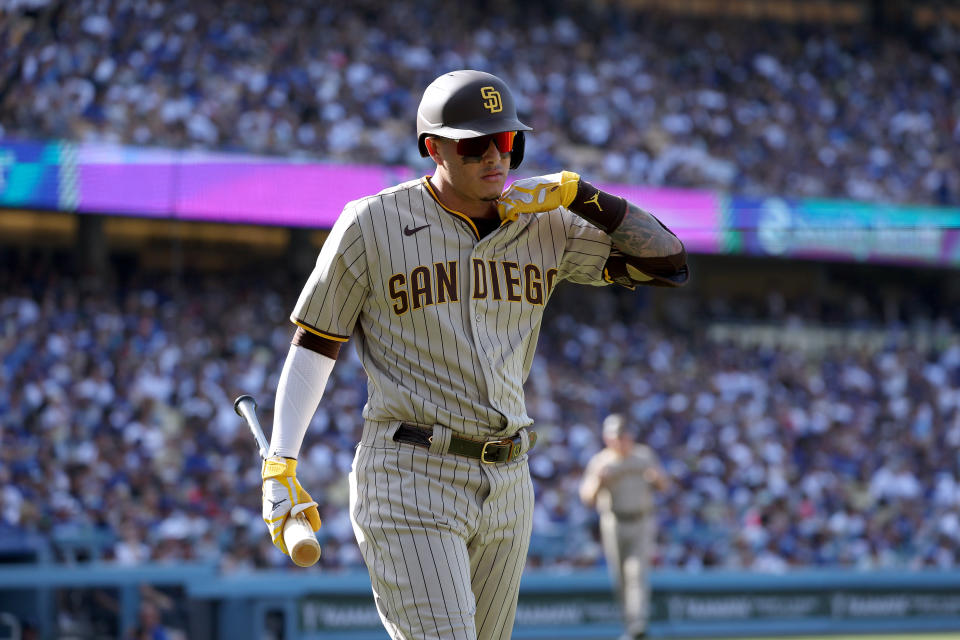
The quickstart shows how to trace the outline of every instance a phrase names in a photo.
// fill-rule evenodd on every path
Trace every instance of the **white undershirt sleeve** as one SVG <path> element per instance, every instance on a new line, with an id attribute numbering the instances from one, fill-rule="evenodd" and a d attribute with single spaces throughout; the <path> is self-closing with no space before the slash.
<path id="1" fill-rule="evenodd" d="M 278 455 L 291 458 L 297 458 L 307 429 L 317 409 L 329 377 L 336 361 L 304 347 L 291 345 L 278 384 L 269 452 L 270 456 Z"/>

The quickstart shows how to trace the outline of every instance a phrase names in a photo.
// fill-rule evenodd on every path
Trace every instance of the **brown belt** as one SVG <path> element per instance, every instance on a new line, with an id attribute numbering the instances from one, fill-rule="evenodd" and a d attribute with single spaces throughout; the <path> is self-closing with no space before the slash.
<path id="1" fill-rule="evenodd" d="M 522 439 L 519 434 L 511 437 L 490 441 L 479 441 L 452 434 L 447 452 L 457 455 L 478 459 L 487 464 L 503 463 L 511 461 L 525 453 L 522 448 Z M 429 448 L 432 440 L 432 430 L 402 422 L 393 437 L 394 441 L 406 443 Z M 529 449 L 533 448 L 537 437 L 535 432 L 529 430 Z"/>
<path id="2" fill-rule="evenodd" d="M 643 510 L 645 511 L 625 512 L 613 512 L 613 514 L 619 522 L 632 522 L 648 516 L 650 512 Z"/>

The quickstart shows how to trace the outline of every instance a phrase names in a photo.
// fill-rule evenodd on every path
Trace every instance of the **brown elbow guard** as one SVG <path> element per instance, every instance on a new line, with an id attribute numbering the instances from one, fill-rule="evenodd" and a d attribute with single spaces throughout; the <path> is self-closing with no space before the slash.
<path id="1" fill-rule="evenodd" d="M 581 178 L 579 182 L 577 192 L 572 202 L 567 208 L 593 224 L 606 233 L 612 233 L 621 223 L 627 211 L 627 203 L 624 198 L 607 193 L 598 189 Z"/>

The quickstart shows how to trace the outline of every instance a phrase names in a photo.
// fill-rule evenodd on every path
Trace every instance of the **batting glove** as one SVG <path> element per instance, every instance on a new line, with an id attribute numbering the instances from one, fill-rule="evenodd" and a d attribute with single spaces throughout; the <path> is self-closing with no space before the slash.
<path id="1" fill-rule="evenodd" d="M 537 177 L 517 180 L 502 194 L 498 202 L 498 208 L 501 220 L 516 220 L 520 214 L 525 214 L 550 211 L 559 207 L 567 207 L 572 203 L 578 191 L 580 176 L 576 173 L 568 171 Z"/>
<path id="2" fill-rule="evenodd" d="M 290 555 L 283 540 L 283 527 L 288 517 L 304 512 L 313 530 L 318 531 L 321 525 L 317 504 L 301 486 L 296 477 L 297 460 L 275 456 L 264 460 L 262 468 L 262 514 L 271 536 L 272 542 L 285 554 Z"/>

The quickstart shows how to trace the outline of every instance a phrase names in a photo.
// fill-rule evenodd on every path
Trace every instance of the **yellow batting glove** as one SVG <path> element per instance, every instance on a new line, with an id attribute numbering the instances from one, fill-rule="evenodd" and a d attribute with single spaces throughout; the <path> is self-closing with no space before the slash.
<path id="1" fill-rule="evenodd" d="M 574 200 L 579 186 L 580 178 L 579 174 L 568 171 L 537 177 L 521 179 L 514 182 L 501 196 L 498 202 L 498 209 L 501 220 L 516 220 L 520 214 L 525 214 L 550 211 L 559 207 L 566 207 Z"/>
<path id="2" fill-rule="evenodd" d="M 296 477 L 297 460 L 275 456 L 264 460 L 262 468 L 262 514 L 271 536 L 272 542 L 285 554 L 290 555 L 283 540 L 283 528 L 288 517 L 304 512 L 313 530 L 318 531 L 321 525 L 317 504 L 301 486 Z"/>

